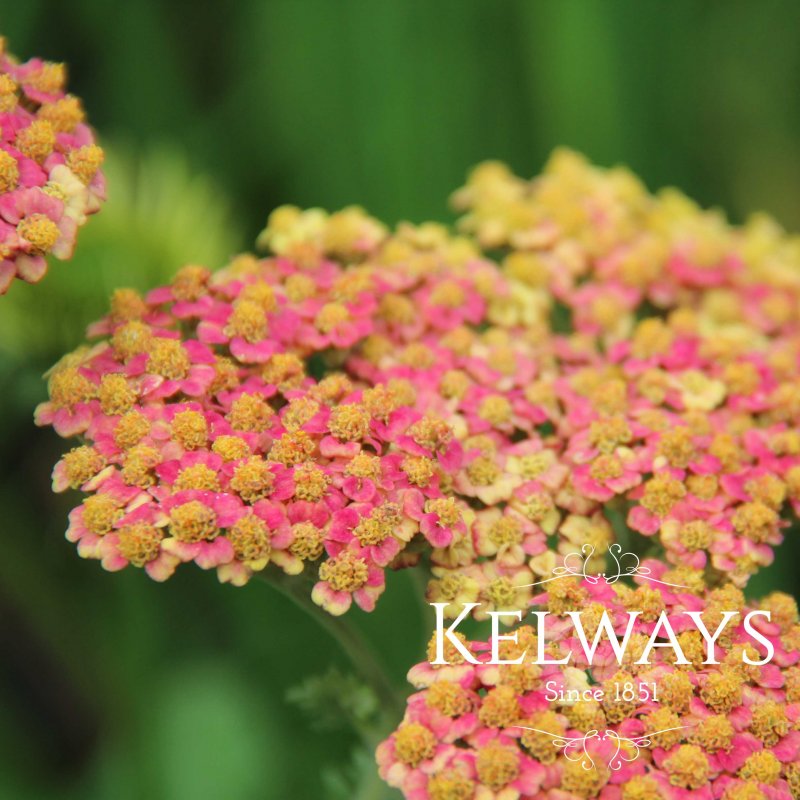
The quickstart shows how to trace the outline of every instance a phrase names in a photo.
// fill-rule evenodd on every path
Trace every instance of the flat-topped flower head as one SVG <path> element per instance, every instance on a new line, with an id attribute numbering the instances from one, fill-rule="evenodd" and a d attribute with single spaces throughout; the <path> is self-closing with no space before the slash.
<path id="1" fill-rule="evenodd" d="M 72 254 L 78 229 L 89 215 L 98 211 L 105 196 L 105 179 L 102 172 L 103 152 L 94 142 L 94 136 L 87 124 L 80 100 L 66 92 L 66 66 L 34 58 L 21 64 L 6 50 L 4 41 L 0 41 L 0 294 L 5 294 L 15 277 L 34 284 L 46 274 L 48 256 L 67 260 Z"/>

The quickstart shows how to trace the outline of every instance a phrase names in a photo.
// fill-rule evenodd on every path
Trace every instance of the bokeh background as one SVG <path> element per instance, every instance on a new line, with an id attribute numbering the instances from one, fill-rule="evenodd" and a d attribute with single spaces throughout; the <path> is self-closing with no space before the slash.
<path id="1" fill-rule="evenodd" d="M 113 576 L 78 558 L 62 537 L 71 500 L 50 495 L 49 472 L 60 451 L 55 434 L 32 426 L 32 408 L 46 395 L 41 373 L 82 338 L 84 325 L 101 314 L 114 286 L 152 287 L 189 261 L 215 267 L 253 241 L 273 206 L 284 203 L 333 208 L 356 202 L 387 221 L 452 220 L 446 201 L 472 164 L 489 157 L 507 160 L 521 175 L 535 174 L 554 145 L 576 147 L 601 164 L 628 163 L 653 187 L 676 184 L 706 205 L 724 206 L 735 221 L 758 209 L 770 211 L 789 229 L 800 229 L 800 4 L 792 2 L 605 1 L 373 0 L 232 0 L 222 2 L 0 0 L 0 31 L 18 57 L 40 56 L 69 63 L 71 90 L 81 96 L 107 150 L 110 202 L 83 230 L 74 261 L 56 264 L 40 286 L 13 285 L 0 310 L 0 798 L 48 800 L 215 800 L 374 799 L 392 796 L 377 783 L 352 731 L 313 726 L 287 693 L 304 679 L 346 662 L 334 644 L 285 599 L 261 583 L 239 590 L 217 585 L 214 577 L 186 569 L 162 587 L 133 570 Z M 421 651 L 422 616 L 404 576 L 396 576 L 375 615 L 355 617 L 381 651 L 398 683 Z M 751 589 L 795 589 L 796 544 Z"/>

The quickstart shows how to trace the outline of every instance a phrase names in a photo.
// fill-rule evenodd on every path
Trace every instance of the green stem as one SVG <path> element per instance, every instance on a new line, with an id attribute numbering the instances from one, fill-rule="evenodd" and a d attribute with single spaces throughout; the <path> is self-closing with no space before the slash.
<path id="1" fill-rule="evenodd" d="M 381 728 L 394 725 L 404 714 L 404 701 L 402 696 L 388 678 L 384 668 L 360 631 L 345 616 L 337 617 L 329 614 L 318 607 L 310 597 L 311 585 L 300 576 L 288 576 L 279 570 L 265 570 L 261 575 L 267 582 L 279 590 L 310 616 L 333 637 L 350 660 L 353 666 L 375 693 L 383 712 Z M 375 744 L 382 731 L 371 732 L 369 737 Z"/>

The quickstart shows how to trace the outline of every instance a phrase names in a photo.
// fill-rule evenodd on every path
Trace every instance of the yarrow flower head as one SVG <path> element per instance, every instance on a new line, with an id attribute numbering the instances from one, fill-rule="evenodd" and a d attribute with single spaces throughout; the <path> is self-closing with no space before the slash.
<path id="1" fill-rule="evenodd" d="M 776 592 L 763 601 L 762 608 L 772 611 L 772 621 L 754 623 L 776 652 L 772 663 L 751 667 L 742 656 L 758 661 L 764 654 L 747 635 L 742 622 L 749 609 L 740 590 L 731 584 L 693 593 L 642 584 L 636 587 L 566 578 L 535 598 L 531 608 L 550 612 L 545 644 L 528 624 L 515 629 L 515 639 L 496 643 L 503 663 L 493 662 L 488 642 L 469 642 L 456 632 L 458 646 L 446 641 L 444 664 L 435 664 L 436 645 L 433 640 L 426 661 L 411 668 L 408 678 L 417 691 L 409 698 L 404 718 L 394 733 L 379 746 L 377 756 L 382 778 L 413 800 L 452 798 L 651 800 L 767 798 L 790 800 L 797 795 L 800 745 L 800 626 L 793 598 Z M 656 633 L 656 644 L 643 664 L 637 663 L 663 612 L 673 622 L 689 611 L 701 613 L 713 631 L 726 611 L 741 615 L 723 630 L 713 649 L 715 663 L 707 663 L 707 645 L 689 620 L 673 623 L 682 658 Z M 630 643 L 620 664 L 609 640 L 601 635 L 592 663 L 588 664 L 567 612 L 580 610 L 585 637 L 592 643 L 605 613 L 615 634 Z M 544 663 L 538 656 L 540 646 L 548 661 L 561 661 L 569 651 L 576 657 L 567 664 Z M 640 611 L 632 627 L 628 623 L 631 610 Z"/>
<path id="2" fill-rule="evenodd" d="M 0 294 L 6 293 L 15 276 L 31 283 L 41 280 L 47 269 L 47 255 L 66 260 L 72 254 L 78 229 L 89 215 L 98 211 L 105 196 L 105 180 L 101 169 L 103 154 L 86 122 L 81 100 L 66 92 L 66 67 L 62 64 L 46 62 L 36 58 L 20 64 L 5 48 L 5 41 L 0 37 Z"/>

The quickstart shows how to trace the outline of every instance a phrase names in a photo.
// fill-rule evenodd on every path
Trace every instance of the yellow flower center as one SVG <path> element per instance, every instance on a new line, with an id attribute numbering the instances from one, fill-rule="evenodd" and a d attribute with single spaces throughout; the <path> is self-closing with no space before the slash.
<path id="1" fill-rule="evenodd" d="M 69 367 L 58 371 L 50 378 L 49 391 L 52 402 L 58 407 L 72 409 L 75 405 L 87 402 L 96 396 L 96 387 L 90 380 L 81 374 L 77 368 Z"/>
<path id="2" fill-rule="evenodd" d="M 618 446 L 629 443 L 632 439 L 632 434 L 624 417 L 616 416 L 593 421 L 590 426 L 589 433 L 589 443 L 603 453 L 612 453 Z"/>
<path id="3" fill-rule="evenodd" d="M 51 103 L 44 103 L 39 110 L 37 116 L 41 119 L 48 121 L 57 133 L 71 133 L 85 118 L 84 112 L 79 99 L 73 96 L 68 96 Z"/>
<path id="4" fill-rule="evenodd" d="M 157 558 L 160 552 L 160 544 L 163 538 L 162 530 L 145 522 L 121 527 L 118 532 L 118 547 L 120 554 L 135 566 L 141 567 Z"/>
<path id="5" fill-rule="evenodd" d="M 355 441 L 363 438 L 369 432 L 369 428 L 371 416 L 369 411 L 361 404 L 350 404 L 336 407 L 332 410 L 329 424 L 329 428 L 334 437 L 342 441 Z"/>
<path id="6" fill-rule="evenodd" d="M 153 470 L 161 461 L 161 454 L 157 449 L 144 445 L 135 445 L 126 454 L 122 471 L 122 478 L 127 485 L 138 486 L 143 489 L 155 484 L 156 480 Z"/>
<path id="7" fill-rule="evenodd" d="M 398 759 L 412 767 L 417 767 L 422 761 L 432 757 L 436 747 L 436 738 L 430 730 L 421 724 L 414 722 L 402 724 L 395 735 L 395 751 Z"/>
<path id="8" fill-rule="evenodd" d="M 321 580 L 328 583 L 335 591 L 353 592 L 361 588 L 366 584 L 368 577 L 368 568 L 365 561 L 348 551 L 343 551 L 339 555 L 324 562 L 320 565 L 319 574 Z"/>
<path id="9" fill-rule="evenodd" d="M 251 456 L 244 462 L 236 467 L 229 487 L 240 496 L 246 503 L 252 503 L 266 496 L 271 492 L 274 481 L 274 476 L 267 462 L 259 456 Z"/>
<path id="10" fill-rule="evenodd" d="M 147 311 L 147 305 L 136 290 L 128 288 L 122 288 L 114 291 L 112 295 L 110 305 L 111 315 L 114 320 L 120 322 L 125 322 L 140 319 Z"/>
<path id="11" fill-rule="evenodd" d="M 317 559 L 322 555 L 324 548 L 324 532 L 309 522 L 303 522 L 294 524 L 292 528 L 294 538 L 289 548 L 289 552 L 305 561 L 312 561 Z"/>
<path id="12" fill-rule="evenodd" d="M 704 702 L 717 713 L 727 714 L 741 704 L 743 680 L 741 676 L 732 669 L 725 668 L 721 671 L 709 674 L 705 682 L 700 689 L 700 695 Z"/>
<path id="13" fill-rule="evenodd" d="M 105 457 L 91 446 L 80 446 L 73 449 L 64 456 L 64 465 L 70 487 L 76 489 L 102 470 L 106 463 Z"/>
<path id="14" fill-rule="evenodd" d="M 417 486 L 424 487 L 428 486 L 435 473 L 435 468 L 434 463 L 431 459 L 424 456 L 418 456 L 408 455 L 404 459 L 401 465 L 401 469 L 407 476 L 409 483 Z"/>
<path id="15" fill-rule="evenodd" d="M 488 456 L 482 455 L 474 459 L 467 467 L 467 474 L 471 483 L 476 486 L 489 486 L 495 483 L 499 479 L 501 472 L 494 459 Z"/>
<path id="16" fill-rule="evenodd" d="M 4 150 L 0 150 L 0 193 L 4 194 L 11 191 L 16 188 L 19 177 L 19 172 L 17 162 L 15 158 Z M 2 96 L 0 96 L 0 103 L 2 103 Z"/>
<path id="17" fill-rule="evenodd" d="M 176 413 L 171 424 L 171 437 L 187 450 L 194 450 L 206 447 L 208 436 L 208 425 L 204 415 L 200 412 L 192 410 L 187 410 Z"/>
<path id="18" fill-rule="evenodd" d="M 300 500 L 315 502 L 321 500 L 324 496 L 331 481 L 330 476 L 321 468 L 312 462 L 306 462 L 295 467 L 293 478 L 295 485 L 295 497 Z"/>
<path id="19" fill-rule="evenodd" d="M 157 338 L 152 341 L 149 351 L 149 357 L 147 367 L 149 373 L 159 375 L 170 380 L 179 380 L 185 378 L 189 371 L 191 364 L 190 360 L 180 341 L 173 339 Z"/>
<path id="20" fill-rule="evenodd" d="M 129 449 L 137 444 L 150 432 L 151 426 L 147 418 L 140 412 L 136 410 L 132 410 L 123 415 L 116 423 L 113 434 L 115 443 L 122 449 Z"/>
<path id="21" fill-rule="evenodd" d="M 498 395 L 494 395 L 484 398 L 481 402 L 478 409 L 478 416 L 489 423 L 494 426 L 499 426 L 507 423 L 511 420 L 512 414 L 512 408 L 510 403 L 505 397 Z"/>
<path id="22" fill-rule="evenodd" d="M 35 213 L 23 218 L 17 225 L 17 233 L 30 244 L 33 252 L 39 254 L 44 254 L 50 251 L 58 240 L 60 233 L 57 224 L 44 214 Z"/>
<path id="23" fill-rule="evenodd" d="M 114 373 L 103 375 L 98 392 L 98 395 L 103 413 L 110 416 L 120 415 L 124 414 L 132 409 L 137 397 L 135 390 L 130 387 L 124 375 Z"/>
<path id="24" fill-rule="evenodd" d="M 759 501 L 743 503 L 737 508 L 732 517 L 732 523 L 735 530 L 755 542 L 765 542 L 775 530 L 779 519 L 778 514 L 771 508 Z"/>
<path id="25" fill-rule="evenodd" d="M 689 739 L 707 751 L 713 753 L 719 750 L 729 750 L 735 733 L 734 728 L 726 716 L 722 715 L 715 715 L 705 719 L 694 729 L 689 734 Z"/>
<path id="26" fill-rule="evenodd" d="M 195 301 L 206 293 L 206 286 L 211 274 L 207 268 L 197 265 L 187 265 L 179 270 L 174 279 L 171 285 L 173 294 L 177 300 L 186 301 Z"/>
<path id="27" fill-rule="evenodd" d="M 520 717 L 520 710 L 515 691 L 510 686 L 500 686 L 490 690 L 483 699 L 478 716 L 483 725 L 494 728 L 508 727 L 517 723 Z"/>
<path id="28" fill-rule="evenodd" d="M 467 713 L 472 710 L 473 703 L 467 691 L 457 683 L 446 681 L 439 681 L 432 684 L 426 694 L 425 701 L 427 706 L 435 709 L 446 716 L 453 718 Z"/>
<path id="29" fill-rule="evenodd" d="M 280 353 L 272 356 L 262 369 L 262 377 L 265 382 L 279 387 L 283 391 L 300 386 L 305 378 L 305 365 L 302 359 L 294 353 Z M 308 398 L 298 398 L 309 403 L 314 403 Z"/>
<path id="30" fill-rule="evenodd" d="M 269 535 L 266 524 L 258 517 L 251 513 L 239 519 L 228 531 L 227 537 L 233 547 L 237 559 L 241 561 L 258 561 L 269 557 L 271 550 Z"/>
<path id="31" fill-rule="evenodd" d="M 98 145 L 91 144 L 79 148 L 68 153 L 66 160 L 67 165 L 83 184 L 88 185 L 92 180 L 104 162 L 105 155 L 102 149 Z"/>
<path id="32" fill-rule="evenodd" d="M 348 322 L 351 317 L 350 313 L 346 307 L 340 303 L 332 302 L 324 305 L 318 312 L 315 317 L 314 323 L 316 328 L 321 332 L 326 334 L 330 333 Z"/>
<path id="33" fill-rule="evenodd" d="M 299 430 L 292 432 L 287 432 L 272 444 L 269 455 L 270 459 L 288 466 L 292 466 L 308 460 L 315 450 L 317 445 L 305 431 Z"/>
<path id="34" fill-rule="evenodd" d="M 41 164 L 53 151 L 56 141 L 55 130 L 50 122 L 42 119 L 33 121 L 29 126 L 20 130 L 16 135 L 15 146 L 23 155 Z"/>
<path id="35" fill-rule="evenodd" d="M 669 513 L 678 501 L 686 495 L 686 489 L 682 482 L 667 474 L 659 474 L 647 482 L 645 486 L 645 491 L 640 501 L 641 505 L 656 516 L 663 517 Z"/>
<path id="36" fill-rule="evenodd" d="M 488 532 L 488 538 L 496 547 L 519 544 L 522 540 L 523 536 L 522 527 L 520 522 L 510 517 L 501 517 L 492 524 Z"/>
<path id="37" fill-rule="evenodd" d="M 770 785 L 775 783 L 780 777 L 782 768 L 781 763 L 771 751 L 767 750 L 763 750 L 750 755 L 740 769 L 738 775 L 745 780 L 750 779 L 762 783 Z"/>
<path id="38" fill-rule="evenodd" d="M 233 429 L 239 431 L 260 432 L 268 428 L 275 412 L 263 397 L 253 394 L 243 394 L 234 400 L 226 417 Z"/>
<path id="39" fill-rule="evenodd" d="M 281 420 L 285 428 L 289 431 L 294 431 L 300 428 L 315 416 L 318 412 L 320 408 L 320 404 L 315 400 L 307 396 L 292 399 L 284 409 L 281 416 Z"/>
<path id="40" fill-rule="evenodd" d="M 692 433 L 688 427 L 679 427 L 663 433 L 658 443 L 658 453 L 666 458 L 671 466 L 684 470 L 696 456 L 696 450 L 692 438 Z"/>
<path id="41" fill-rule="evenodd" d="M 366 479 L 377 480 L 381 474 L 381 462 L 380 457 L 365 452 L 361 452 L 354 456 L 345 468 L 345 475 Z"/>
<path id="42" fill-rule="evenodd" d="M 117 328 L 114 332 L 112 339 L 112 345 L 115 355 L 121 359 L 126 360 L 146 352 L 150 349 L 153 338 L 151 330 L 149 326 L 137 320 L 133 320 Z"/>
<path id="43" fill-rule="evenodd" d="M 185 468 L 180 472 L 176 480 L 175 487 L 176 490 L 186 490 L 219 491 L 220 487 L 219 478 L 216 472 L 205 464 L 200 463 Z"/>
<path id="44" fill-rule="evenodd" d="M 456 770 L 446 770 L 429 777 L 427 785 L 428 800 L 473 800 L 475 787 L 474 781 L 467 776 Z"/>
<path id="45" fill-rule="evenodd" d="M 400 362 L 414 368 L 421 369 L 425 369 L 431 367 L 436 362 L 436 357 L 432 350 L 426 345 L 422 343 L 416 342 L 409 345 L 402 350 L 399 355 Z"/>
<path id="46" fill-rule="evenodd" d="M 516 750 L 497 743 L 492 743 L 478 749 L 475 763 L 479 780 L 485 786 L 493 791 L 498 792 L 518 777 L 519 773 L 519 758 Z"/>
<path id="47" fill-rule="evenodd" d="M 216 438 L 212 445 L 212 451 L 227 462 L 235 461 L 250 455 L 251 451 L 249 446 L 245 440 L 237 436 L 231 435 L 221 435 Z"/>
<path id="48" fill-rule="evenodd" d="M 85 499 L 83 503 L 83 523 L 90 532 L 99 535 L 105 535 L 111 530 L 114 524 L 123 514 L 122 510 L 114 499 L 108 495 L 96 494 Z"/>
<path id="49" fill-rule="evenodd" d="M 624 468 L 621 460 L 617 457 L 613 455 L 601 454 L 595 458 L 590 467 L 590 475 L 592 479 L 600 483 L 619 478 L 624 474 Z"/>
<path id="50" fill-rule="evenodd" d="M 191 543 L 214 539 L 219 532 L 215 512 L 200 501 L 194 500 L 179 505 L 172 509 L 170 516 L 170 531 L 174 537 L 182 541 Z"/>
<path id="51" fill-rule="evenodd" d="M 259 304 L 253 301 L 239 299 L 234 303 L 232 311 L 224 331 L 227 336 L 234 337 L 238 336 L 251 343 L 255 343 L 264 339 L 267 331 L 267 317 L 264 308 Z"/>

